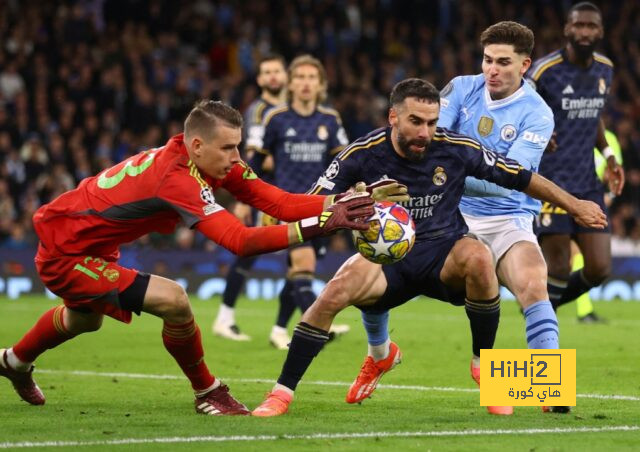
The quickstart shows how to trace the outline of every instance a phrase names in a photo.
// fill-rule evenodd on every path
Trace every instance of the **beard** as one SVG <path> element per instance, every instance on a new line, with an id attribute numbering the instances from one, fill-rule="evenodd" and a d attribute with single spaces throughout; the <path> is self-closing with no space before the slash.
<path id="1" fill-rule="evenodd" d="M 579 43 L 574 37 L 570 37 L 569 41 L 577 56 L 581 60 L 588 60 L 592 55 L 599 42 L 599 39 L 595 39 L 595 40 L 588 44 Z"/>
<path id="2" fill-rule="evenodd" d="M 400 149 L 404 155 L 407 159 L 413 162 L 417 162 L 423 160 L 426 153 L 426 148 L 429 144 L 429 140 L 422 140 L 418 139 L 408 140 L 405 136 L 398 132 L 397 142 Z M 416 151 L 411 149 L 412 145 L 424 147 L 424 150 L 420 151 Z"/>
<path id="3" fill-rule="evenodd" d="M 281 93 L 284 88 L 284 86 L 280 86 L 276 87 L 265 86 L 264 89 L 265 90 L 271 95 L 275 97 L 278 97 Z"/>

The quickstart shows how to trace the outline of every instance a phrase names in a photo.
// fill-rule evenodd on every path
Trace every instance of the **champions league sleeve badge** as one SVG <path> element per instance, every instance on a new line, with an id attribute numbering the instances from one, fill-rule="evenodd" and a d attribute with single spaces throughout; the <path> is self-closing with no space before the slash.
<path id="1" fill-rule="evenodd" d="M 206 204 L 202 207 L 204 215 L 209 215 L 223 209 L 220 205 L 216 204 L 214 196 L 211 187 L 206 186 L 201 189 L 200 194 L 200 199 Z"/>

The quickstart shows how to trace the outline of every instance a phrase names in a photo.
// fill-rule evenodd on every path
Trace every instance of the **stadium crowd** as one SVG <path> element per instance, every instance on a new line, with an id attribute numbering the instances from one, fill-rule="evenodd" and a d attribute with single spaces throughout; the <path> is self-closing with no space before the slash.
<path id="1" fill-rule="evenodd" d="M 515 20 L 531 27 L 536 36 L 534 59 L 562 46 L 564 14 L 572 2 L 544 0 L 512 1 L 488 0 L 477 15 L 478 4 L 470 0 L 418 0 L 395 2 L 389 0 L 211 1 L 175 2 L 155 0 L 90 0 L 44 2 L 8 0 L 0 3 L 0 247 L 17 249 L 32 247 L 37 241 L 30 219 L 36 209 L 87 177 L 137 152 L 164 143 L 169 136 L 182 132 L 182 120 L 198 98 L 220 99 L 243 111 L 259 93 L 254 81 L 257 60 L 271 51 L 283 54 L 288 61 L 300 53 L 310 53 L 319 58 L 327 68 L 330 90 L 329 103 L 341 113 L 349 138 L 356 138 L 386 123 L 387 94 L 396 82 L 411 76 L 427 78 L 439 88 L 456 75 L 477 73 L 481 56 L 477 36 L 487 26 L 499 20 Z M 611 222 L 618 249 L 640 255 L 640 3 L 632 0 L 596 2 L 602 8 L 606 35 L 599 49 L 615 63 L 615 75 L 605 116 L 606 125 L 617 135 L 622 148 L 627 181 L 624 191 L 611 205 Z M 202 240 L 185 229 L 171 238 L 158 239 L 157 246 L 175 245 L 184 248 L 203 245 Z"/>

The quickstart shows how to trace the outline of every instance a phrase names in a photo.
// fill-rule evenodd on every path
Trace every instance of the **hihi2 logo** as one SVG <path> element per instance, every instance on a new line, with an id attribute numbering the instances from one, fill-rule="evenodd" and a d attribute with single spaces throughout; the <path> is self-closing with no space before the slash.
<path id="1" fill-rule="evenodd" d="M 576 349 L 482 349 L 481 354 L 481 367 L 480 406 L 576 406 Z"/>

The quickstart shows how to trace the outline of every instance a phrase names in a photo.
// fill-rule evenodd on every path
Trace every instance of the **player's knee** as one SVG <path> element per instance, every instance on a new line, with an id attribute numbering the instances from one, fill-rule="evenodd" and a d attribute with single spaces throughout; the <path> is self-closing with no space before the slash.
<path id="1" fill-rule="evenodd" d="M 467 277 L 471 277 L 477 280 L 481 280 L 483 282 L 489 282 L 495 278 L 495 271 L 492 256 L 486 248 L 482 246 L 477 246 L 469 253 L 465 261 L 465 273 Z"/>
<path id="2" fill-rule="evenodd" d="M 583 272 L 585 278 L 588 282 L 594 286 L 600 285 L 603 282 L 610 276 L 611 272 L 611 262 L 600 262 L 585 268 Z"/>
<path id="3" fill-rule="evenodd" d="M 568 279 L 571 272 L 571 267 L 568 259 L 554 258 L 546 258 L 547 270 L 548 274 L 556 278 L 561 279 Z"/>
<path id="4" fill-rule="evenodd" d="M 166 309 L 166 317 L 170 317 L 174 319 L 175 322 L 177 318 L 181 319 L 188 320 L 192 317 L 191 306 L 186 291 L 177 283 L 172 286 L 169 295 L 168 293 L 169 298 Z"/>
<path id="5" fill-rule="evenodd" d="M 92 318 L 87 322 L 85 331 L 87 332 L 91 332 L 96 331 L 100 329 L 103 323 L 104 316 L 100 315 L 101 316 L 96 316 Z"/>
<path id="6" fill-rule="evenodd" d="M 527 273 L 521 275 L 522 277 L 516 282 L 515 287 L 512 288 L 515 296 L 522 306 L 525 307 L 542 300 L 547 299 L 548 295 L 547 293 L 546 274 L 538 274 L 534 273 L 526 274 Z"/>
<path id="7" fill-rule="evenodd" d="M 103 320 L 103 315 L 94 313 L 82 313 L 66 308 L 64 315 L 64 323 L 65 327 L 71 334 L 76 335 L 84 333 L 96 331 L 101 328 Z"/>
<path id="8" fill-rule="evenodd" d="M 323 311 L 330 312 L 336 314 L 350 305 L 350 300 L 348 295 L 349 291 L 347 286 L 348 282 L 343 278 L 335 278 L 328 283 L 325 287 L 316 301 L 319 307 L 321 307 Z"/>

